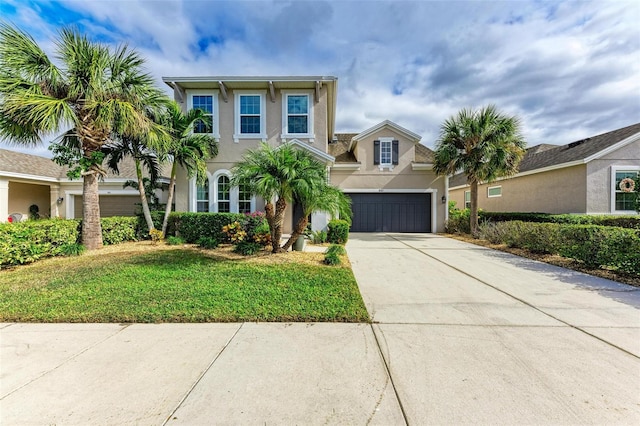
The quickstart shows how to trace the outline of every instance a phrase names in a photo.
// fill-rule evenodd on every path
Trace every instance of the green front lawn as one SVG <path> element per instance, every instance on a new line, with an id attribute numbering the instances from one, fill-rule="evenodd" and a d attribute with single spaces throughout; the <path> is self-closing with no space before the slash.
<path id="1" fill-rule="evenodd" d="M 350 267 L 329 267 L 321 264 L 322 254 L 292 253 L 245 258 L 231 255 L 221 256 L 219 250 L 204 251 L 190 246 L 177 247 L 151 246 L 145 242 L 124 244 L 88 253 L 79 257 L 46 259 L 31 265 L 0 271 L 0 321 L 75 322 L 224 322 L 247 321 L 322 321 L 363 322 L 369 319 Z"/>

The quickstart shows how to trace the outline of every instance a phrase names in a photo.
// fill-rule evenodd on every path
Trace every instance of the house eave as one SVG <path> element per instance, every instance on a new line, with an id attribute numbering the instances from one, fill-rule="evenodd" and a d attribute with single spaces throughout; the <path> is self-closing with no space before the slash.
<path id="1" fill-rule="evenodd" d="M 356 171 L 360 170 L 361 166 L 360 162 L 356 163 L 336 163 L 332 165 L 332 169 L 341 170 L 351 170 Z"/>
<path id="2" fill-rule="evenodd" d="M 380 130 L 387 126 L 396 132 L 401 134 L 415 143 L 417 143 L 421 140 L 421 136 L 389 120 L 385 120 L 376 125 L 360 133 L 352 138 L 349 145 L 348 150 L 351 151 L 355 146 L 359 140 L 363 139 Z"/>
<path id="3" fill-rule="evenodd" d="M 429 163 L 412 163 L 412 170 L 416 171 L 425 170 L 433 170 L 433 164 Z"/>

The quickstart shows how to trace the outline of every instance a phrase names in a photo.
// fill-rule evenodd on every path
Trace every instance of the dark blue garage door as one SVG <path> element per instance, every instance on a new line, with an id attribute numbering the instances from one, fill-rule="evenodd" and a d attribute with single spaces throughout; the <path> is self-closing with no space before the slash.
<path id="1" fill-rule="evenodd" d="M 352 200 L 353 219 L 350 232 L 431 232 L 431 193 L 349 193 Z"/>

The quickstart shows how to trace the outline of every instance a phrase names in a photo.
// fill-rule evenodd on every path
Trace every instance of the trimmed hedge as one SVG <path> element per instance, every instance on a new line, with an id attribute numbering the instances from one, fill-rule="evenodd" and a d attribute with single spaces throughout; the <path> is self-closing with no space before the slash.
<path id="1" fill-rule="evenodd" d="M 110 245 L 117 244 L 128 241 L 137 241 L 137 229 L 138 221 L 136 217 L 106 217 L 101 219 L 103 243 L 106 245 Z"/>
<path id="2" fill-rule="evenodd" d="M 523 248 L 540 253 L 557 254 L 583 262 L 590 267 L 606 267 L 633 274 L 640 274 L 640 231 L 636 230 L 610 226 L 562 224 L 558 223 L 540 223 L 516 221 L 488 223 L 481 225 L 480 236 L 494 243 L 504 243 L 511 247 Z"/>
<path id="3" fill-rule="evenodd" d="M 186 243 L 197 243 L 200 238 L 204 237 L 213 238 L 219 241 L 224 241 L 226 236 L 222 231 L 222 227 L 231 223 L 244 220 L 245 215 L 237 213 L 174 213 L 170 215 L 168 224 L 167 235 L 173 235 L 181 237 Z"/>
<path id="4" fill-rule="evenodd" d="M 347 243 L 349 233 L 350 223 L 344 220 L 336 219 L 328 222 L 327 239 L 328 242 L 334 244 L 339 244 L 343 245 Z"/>
<path id="5" fill-rule="evenodd" d="M 63 254 L 65 246 L 77 243 L 80 235 L 79 221 L 73 220 L 50 219 L 46 220 L 29 221 L 14 223 L 0 223 L 0 266 L 23 264 L 30 263 L 42 258 Z"/>
<path id="6" fill-rule="evenodd" d="M 479 217 L 481 221 L 497 222 L 512 221 L 516 220 L 525 222 L 546 223 L 576 224 L 609 226 L 636 229 L 640 229 L 640 215 L 629 216 L 603 215 L 569 214 L 528 213 L 520 212 L 495 212 L 479 211 Z"/>

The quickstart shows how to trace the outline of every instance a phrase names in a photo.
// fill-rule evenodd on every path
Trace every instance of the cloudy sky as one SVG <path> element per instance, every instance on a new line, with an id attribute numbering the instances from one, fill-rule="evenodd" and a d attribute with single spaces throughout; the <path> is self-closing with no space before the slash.
<path id="1" fill-rule="evenodd" d="M 520 116 L 529 146 L 541 143 L 562 144 L 640 122 L 640 2 L 634 1 L 308 1 L 163 1 L 112 0 L 66 1 L 0 0 L 0 17 L 30 33 L 49 52 L 53 52 L 53 39 L 60 27 L 73 24 L 95 40 L 115 45 L 124 42 L 137 49 L 147 60 L 147 68 L 161 86 L 161 76 L 262 75 L 331 75 L 339 78 L 337 132 L 359 132 L 387 118 L 423 136 L 423 144 L 433 148 L 442 122 L 460 109 L 494 103 L 505 113 Z"/>

